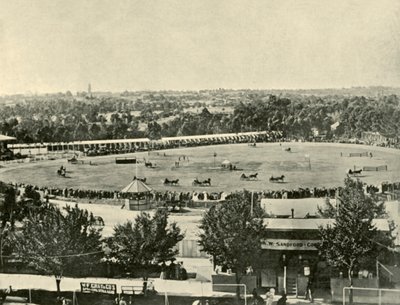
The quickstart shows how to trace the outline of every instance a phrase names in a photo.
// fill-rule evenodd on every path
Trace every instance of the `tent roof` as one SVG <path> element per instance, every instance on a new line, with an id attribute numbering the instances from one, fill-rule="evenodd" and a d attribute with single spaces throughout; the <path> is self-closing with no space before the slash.
<path id="1" fill-rule="evenodd" d="M 141 181 L 136 179 L 130 183 L 123 189 L 120 191 L 123 193 L 147 193 L 151 191 L 152 189 L 147 185 Z"/>
<path id="2" fill-rule="evenodd" d="M 315 198 L 293 199 L 278 199 L 262 198 L 261 201 L 261 206 L 265 212 L 271 216 L 280 216 L 287 215 L 291 216 L 291 209 L 295 210 L 294 211 L 294 216 L 297 218 L 304 218 L 307 214 L 312 215 L 319 215 L 318 206 L 324 208 L 326 204 L 325 202 L 326 198 Z M 334 206 L 336 206 L 336 200 L 333 199 L 329 202 Z"/>
<path id="3" fill-rule="evenodd" d="M 320 218 L 314 219 L 299 219 L 293 218 L 295 219 L 290 218 L 284 219 L 286 218 L 264 218 L 263 221 L 267 228 L 267 230 L 281 230 L 285 231 L 302 230 L 317 230 L 321 226 L 325 227 L 327 225 L 332 225 L 335 223 L 335 219 L 324 219 Z M 373 219 L 372 224 L 380 231 L 389 231 L 389 224 L 388 219 Z"/>
<path id="4" fill-rule="evenodd" d="M 230 161 L 226 159 L 226 160 L 223 161 L 222 164 L 226 164 L 227 165 L 232 163 Z"/>

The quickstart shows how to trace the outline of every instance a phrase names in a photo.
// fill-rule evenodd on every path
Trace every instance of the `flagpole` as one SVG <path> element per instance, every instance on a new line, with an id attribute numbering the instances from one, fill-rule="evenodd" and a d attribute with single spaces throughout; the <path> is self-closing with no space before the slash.
<path id="1" fill-rule="evenodd" d="M 138 174 L 137 171 L 137 163 L 138 163 L 136 158 L 135 167 L 135 178 L 137 179 Z"/>

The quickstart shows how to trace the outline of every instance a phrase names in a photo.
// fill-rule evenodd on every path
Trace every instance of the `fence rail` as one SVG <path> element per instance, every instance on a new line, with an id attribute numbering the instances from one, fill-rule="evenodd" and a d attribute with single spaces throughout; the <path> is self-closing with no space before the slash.
<path id="1" fill-rule="evenodd" d="M 388 169 L 387 165 L 382 165 L 380 166 L 365 166 L 363 167 L 363 171 L 387 171 Z"/>
<path id="2" fill-rule="evenodd" d="M 400 290 L 396 289 L 367 288 L 361 287 L 343 287 L 343 297 L 342 304 L 345 305 L 350 303 L 345 301 L 349 298 L 346 298 L 346 291 L 350 292 L 351 290 L 353 293 L 353 304 L 375 304 L 380 305 L 395 304 L 399 304 L 400 294 Z"/>

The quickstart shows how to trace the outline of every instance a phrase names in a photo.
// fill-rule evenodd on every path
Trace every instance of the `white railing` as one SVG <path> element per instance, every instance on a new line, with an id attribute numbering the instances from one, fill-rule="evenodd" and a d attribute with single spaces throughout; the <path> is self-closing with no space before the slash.
<path id="1" fill-rule="evenodd" d="M 382 292 L 394 293 L 398 293 L 398 297 L 396 299 L 392 304 L 396 304 L 400 303 L 398 301 L 400 297 L 400 290 L 396 289 L 387 289 L 373 288 L 353 287 L 344 287 L 343 290 L 343 301 L 342 299 L 343 305 L 346 305 L 346 291 L 348 291 L 352 290 L 353 292 L 356 291 L 370 291 L 370 292 L 374 291 L 378 293 L 378 304 L 381 305 L 382 305 Z M 386 304 L 389 302 L 385 301 L 385 305 Z M 353 298 L 355 297 L 353 293 Z M 370 302 L 366 302 L 364 303 L 368 303 Z M 376 303 L 371 303 L 374 304 Z"/>
<path id="2" fill-rule="evenodd" d="M 247 286 L 244 284 L 212 284 L 212 286 L 219 286 L 223 287 L 221 286 L 228 287 L 244 287 L 244 301 L 245 305 L 247 305 Z"/>

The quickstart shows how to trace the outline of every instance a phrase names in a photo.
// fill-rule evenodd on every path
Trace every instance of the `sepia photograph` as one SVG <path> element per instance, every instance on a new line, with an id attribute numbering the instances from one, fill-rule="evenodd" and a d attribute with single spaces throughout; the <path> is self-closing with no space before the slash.
<path id="1" fill-rule="evenodd" d="M 397 305 L 400 300 L 400 0 L 216 0 L 35 0 L 0 0 L 0 305 L 275 305 L 298 304 L 337 305 Z"/>

